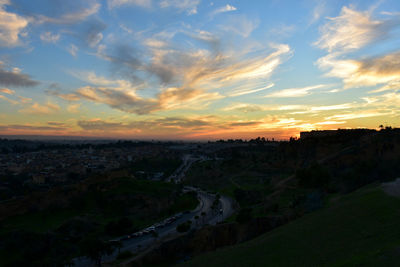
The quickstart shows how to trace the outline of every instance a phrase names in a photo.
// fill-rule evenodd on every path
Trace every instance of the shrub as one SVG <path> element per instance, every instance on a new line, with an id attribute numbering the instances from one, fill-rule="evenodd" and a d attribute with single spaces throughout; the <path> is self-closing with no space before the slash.
<path id="1" fill-rule="evenodd" d="M 242 208 L 239 212 L 237 216 L 236 217 L 236 221 L 239 223 L 244 223 L 249 221 L 253 218 L 252 213 L 252 208 Z"/>
<path id="2" fill-rule="evenodd" d="M 176 228 L 177 231 L 181 233 L 186 232 L 190 229 L 192 221 L 191 223 L 190 219 L 189 221 L 179 224 Z"/>
<path id="3" fill-rule="evenodd" d="M 124 251 L 120 252 L 117 256 L 117 260 L 121 260 L 131 258 L 134 254 L 132 252 L 128 251 Z"/>

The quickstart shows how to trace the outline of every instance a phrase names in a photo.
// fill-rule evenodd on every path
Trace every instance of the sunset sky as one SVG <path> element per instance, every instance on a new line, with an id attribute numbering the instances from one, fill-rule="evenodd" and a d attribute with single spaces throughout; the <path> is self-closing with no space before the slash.
<path id="1" fill-rule="evenodd" d="M 202 139 L 270 137 L 284 139 L 306 130 L 366 127 L 376 128 L 380 125 L 400 126 L 400 0 L 321 1 L 317 0 L 214 1 L 202 0 L 140 0 L 76 1 L 54 0 L 0 0 L 0 134 L 91 136 L 142 139 Z"/>

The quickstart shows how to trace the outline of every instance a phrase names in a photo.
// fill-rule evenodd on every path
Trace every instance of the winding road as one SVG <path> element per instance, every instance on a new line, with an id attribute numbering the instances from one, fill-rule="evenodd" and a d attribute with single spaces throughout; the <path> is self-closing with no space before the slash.
<path id="1" fill-rule="evenodd" d="M 217 209 L 212 205 L 216 197 L 216 195 L 201 190 L 193 187 L 185 187 L 183 192 L 196 191 L 199 202 L 199 205 L 192 211 L 185 213 L 179 213 L 172 216 L 174 221 L 167 224 L 154 227 L 158 224 L 153 225 L 155 234 L 156 235 L 148 233 L 140 236 L 129 238 L 126 236 L 115 239 L 122 242 L 122 247 L 119 251 L 129 251 L 136 254 L 144 251 L 156 243 L 157 242 L 176 237 L 181 234 L 176 231 L 176 227 L 180 224 L 188 221 L 188 220 L 192 221 L 192 229 L 199 228 L 207 224 L 214 225 L 225 220 L 233 214 L 234 212 L 233 200 L 225 196 L 220 196 L 219 203 Z M 180 182 L 184 175 L 193 162 L 200 159 L 196 159 L 186 156 L 183 163 L 169 180 L 169 181 Z M 75 266 L 94 266 L 93 262 L 88 257 L 80 257 L 73 260 Z M 115 260 L 119 252 L 117 251 L 110 255 L 102 257 L 102 262 L 111 262 Z"/>

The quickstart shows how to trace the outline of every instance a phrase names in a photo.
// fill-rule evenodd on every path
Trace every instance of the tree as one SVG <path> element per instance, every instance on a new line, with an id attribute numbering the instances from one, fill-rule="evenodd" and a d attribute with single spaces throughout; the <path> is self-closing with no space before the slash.
<path id="1" fill-rule="evenodd" d="M 159 236 L 158 232 L 157 232 L 153 230 L 152 232 L 151 230 L 151 234 L 156 240 Z"/>
<path id="2" fill-rule="evenodd" d="M 196 226 L 200 225 L 199 224 L 199 220 L 200 218 L 197 214 L 194 218 L 196 223 Z"/>
<path id="3" fill-rule="evenodd" d="M 97 266 L 101 266 L 101 261 L 103 256 L 106 255 L 110 255 L 114 252 L 115 247 L 112 242 L 106 242 L 96 238 L 90 237 L 83 241 L 82 248 L 84 256 L 85 255 L 94 262 Z"/>
<path id="4" fill-rule="evenodd" d="M 201 212 L 202 222 L 204 225 L 206 216 L 207 215 L 206 212 L 202 211 L 204 212 Z"/>
<path id="5" fill-rule="evenodd" d="M 120 251 L 123 246 L 122 242 L 120 241 L 110 241 L 111 245 L 115 248 L 118 249 L 118 253 L 120 253 Z"/>
<path id="6" fill-rule="evenodd" d="M 180 224 L 176 227 L 176 230 L 181 233 L 186 232 L 190 229 L 191 225 L 192 222 L 189 220 L 185 222 Z"/>
<path id="7" fill-rule="evenodd" d="M 240 223 L 244 223 L 252 219 L 252 208 L 244 208 L 240 210 L 236 218 L 236 221 Z"/>

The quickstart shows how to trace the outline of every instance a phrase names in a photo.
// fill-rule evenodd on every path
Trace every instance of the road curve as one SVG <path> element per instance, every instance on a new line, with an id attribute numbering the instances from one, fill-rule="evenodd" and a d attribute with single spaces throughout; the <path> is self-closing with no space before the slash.
<path id="1" fill-rule="evenodd" d="M 155 243 L 155 242 L 165 238 L 172 238 L 180 234 L 175 230 L 178 225 L 189 220 L 192 220 L 192 228 L 199 228 L 206 224 L 214 225 L 222 221 L 231 216 L 234 211 L 233 207 L 233 203 L 230 198 L 223 196 L 220 197 L 220 209 L 223 211 L 212 209 L 212 205 L 215 199 L 215 195 L 203 191 L 198 189 L 192 189 L 196 190 L 199 201 L 199 205 L 192 211 L 186 214 L 178 213 L 173 217 L 179 217 L 172 223 L 163 227 L 156 228 L 157 237 L 150 234 L 128 239 L 120 238 L 122 243 L 121 251 L 129 251 L 133 253 L 138 253 L 145 250 Z M 75 266 L 94 266 L 92 261 L 87 256 L 73 259 Z M 116 250 L 113 254 L 103 257 L 103 262 L 110 262 L 115 260 L 118 254 Z"/>

